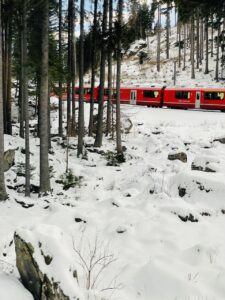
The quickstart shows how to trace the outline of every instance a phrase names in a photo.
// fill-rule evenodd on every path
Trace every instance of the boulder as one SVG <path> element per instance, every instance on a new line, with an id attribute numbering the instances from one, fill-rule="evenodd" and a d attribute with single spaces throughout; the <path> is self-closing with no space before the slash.
<path id="1" fill-rule="evenodd" d="M 14 164 L 15 158 L 15 150 L 11 149 L 10 149 L 4 152 L 4 172 L 8 171 L 15 163 Z"/>
<path id="2" fill-rule="evenodd" d="M 26 289 L 30 291 L 34 298 L 34 300 L 69 300 L 69 297 L 64 294 L 58 282 L 54 282 L 54 278 L 49 278 L 46 274 L 41 271 L 37 262 L 34 257 L 34 247 L 29 243 L 28 243 L 17 234 L 14 235 L 16 255 L 16 264 L 21 277 L 22 284 L 24 285 Z M 42 249 L 41 251 L 46 265 L 51 265 L 52 258 L 44 254 Z M 38 246 L 41 247 L 41 244 Z"/>
<path id="3" fill-rule="evenodd" d="M 215 143 L 216 141 L 221 143 L 224 144 L 225 144 L 225 137 L 223 138 L 219 138 L 214 140 Z"/>
<path id="4" fill-rule="evenodd" d="M 175 160 L 179 160 L 183 162 L 184 163 L 188 162 L 187 161 L 187 157 L 186 153 L 182 152 L 179 153 L 171 154 L 168 155 L 168 159 L 172 161 Z"/>

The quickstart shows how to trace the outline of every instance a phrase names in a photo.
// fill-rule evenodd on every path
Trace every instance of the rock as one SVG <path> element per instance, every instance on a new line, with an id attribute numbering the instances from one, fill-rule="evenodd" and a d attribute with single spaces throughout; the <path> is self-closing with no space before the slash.
<path id="1" fill-rule="evenodd" d="M 64 294 L 59 285 L 59 283 L 53 281 L 53 278 L 49 279 L 48 276 L 41 271 L 34 257 L 34 249 L 32 245 L 24 240 L 16 233 L 14 236 L 16 255 L 16 264 L 21 277 L 22 283 L 26 288 L 30 291 L 34 298 L 34 300 L 69 300 L 69 297 Z M 44 257 L 46 264 L 47 265 L 51 264 L 52 258 L 45 256 L 42 250 L 40 251 Z M 41 247 L 41 244 L 38 245 Z"/>
<path id="2" fill-rule="evenodd" d="M 172 161 L 175 160 L 179 160 L 185 163 L 187 162 L 187 157 L 186 153 L 182 152 L 179 153 L 171 154 L 168 155 L 168 159 Z"/>
<path id="3" fill-rule="evenodd" d="M 210 172 L 215 173 L 216 171 L 211 168 L 206 166 L 206 167 L 199 166 L 194 164 L 195 163 L 192 163 L 191 168 L 193 170 L 201 171 L 206 172 Z"/>
<path id="4" fill-rule="evenodd" d="M 225 138 L 219 138 L 212 141 L 216 142 L 216 141 L 221 143 L 224 144 L 225 144 Z"/>
<path id="5" fill-rule="evenodd" d="M 15 150 L 10 149 L 4 152 L 4 172 L 8 171 L 15 163 L 14 164 L 15 158 Z"/>

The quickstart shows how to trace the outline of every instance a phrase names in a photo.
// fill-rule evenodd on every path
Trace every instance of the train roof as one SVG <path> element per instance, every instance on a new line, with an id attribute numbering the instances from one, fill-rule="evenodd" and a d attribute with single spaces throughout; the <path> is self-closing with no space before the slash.
<path id="1" fill-rule="evenodd" d="M 214 92 L 219 91 L 224 91 L 225 93 L 225 88 L 212 88 L 208 87 L 210 88 L 200 87 L 191 88 L 187 87 L 171 87 L 164 89 L 166 90 L 173 91 L 171 90 L 180 91 L 216 91 Z"/>

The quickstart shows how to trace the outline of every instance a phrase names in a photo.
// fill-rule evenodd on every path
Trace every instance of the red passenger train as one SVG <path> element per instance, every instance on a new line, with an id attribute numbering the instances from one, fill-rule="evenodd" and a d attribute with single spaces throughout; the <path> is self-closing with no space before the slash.
<path id="1" fill-rule="evenodd" d="M 150 107 L 163 107 L 178 108 L 189 109 L 187 108 L 196 109 L 201 109 L 220 110 L 225 111 L 225 89 L 221 88 L 168 88 L 164 87 L 160 88 L 152 87 L 144 88 L 146 87 L 121 87 L 120 92 L 120 100 L 121 104 L 144 105 Z M 84 87 L 84 102 L 90 102 L 91 88 L 89 87 Z M 99 87 L 94 87 L 94 101 L 98 103 L 99 91 Z M 108 95 L 109 91 L 106 87 L 104 90 L 104 101 L 108 101 Z M 116 96 L 116 90 L 113 88 L 112 97 L 113 102 L 115 102 Z M 76 98 L 77 101 L 79 97 L 79 89 L 78 87 L 75 88 Z M 66 95 L 62 98 L 66 100 Z"/>

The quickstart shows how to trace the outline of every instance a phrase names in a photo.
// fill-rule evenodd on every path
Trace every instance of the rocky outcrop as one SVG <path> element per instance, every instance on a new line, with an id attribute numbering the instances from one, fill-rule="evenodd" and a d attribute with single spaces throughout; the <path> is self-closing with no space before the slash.
<path id="1" fill-rule="evenodd" d="M 188 162 L 187 161 L 187 157 L 186 153 L 182 152 L 179 153 L 171 154 L 168 155 L 168 160 L 172 160 L 171 161 L 175 160 L 179 160 L 183 162 L 184 163 Z"/>
<path id="2" fill-rule="evenodd" d="M 219 138 L 214 140 L 215 143 L 216 141 L 221 143 L 224 144 L 225 144 L 225 137 L 223 138 Z"/>
<path id="3" fill-rule="evenodd" d="M 8 171 L 14 164 L 15 158 L 15 150 L 10 149 L 10 150 L 5 151 L 4 154 L 4 172 Z"/>
<path id="4" fill-rule="evenodd" d="M 69 297 L 64 294 L 58 282 L 54 282 L 54 278 L 50 278 L 40 270 L 39 266 L 34 257 L 34 247 L 29 243 L 28 243 L 17 234 L 14 235 L 16 255 L 16 264 L 21 277 L 21 280 L 26 289 L 30 291 L 34 298 L 34 300 L 69 300 Z M 52 258 L 44 254 L 43 250 L 41 250 L 41 243 L 39 246 L 42 256 L 43 254 L 44 260 L 46 265 L 50 265 L 52 261 Z"/>

